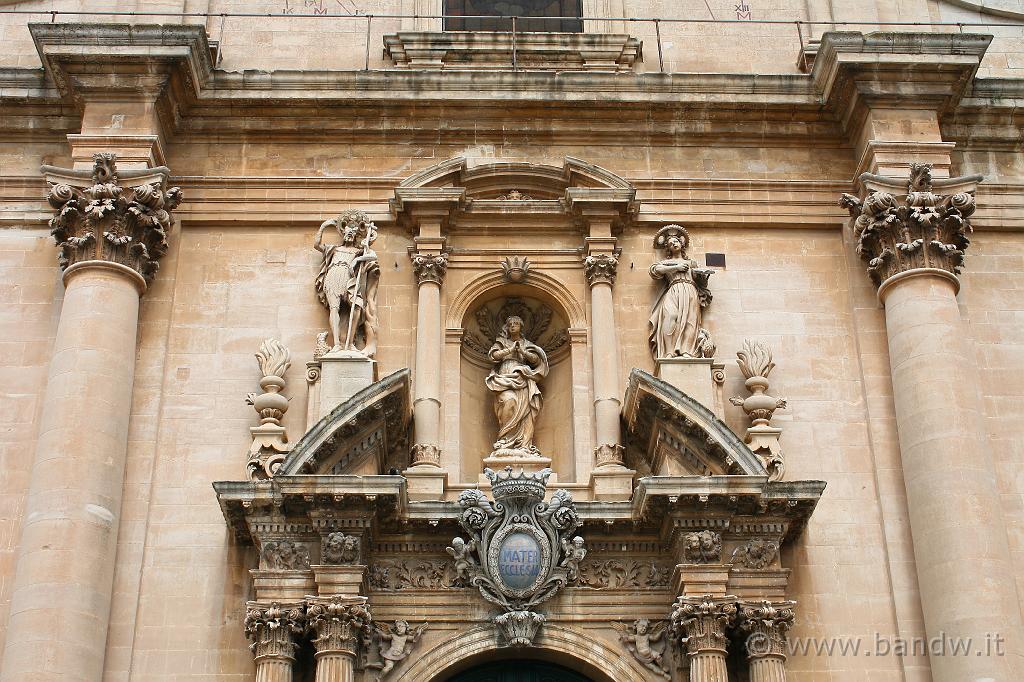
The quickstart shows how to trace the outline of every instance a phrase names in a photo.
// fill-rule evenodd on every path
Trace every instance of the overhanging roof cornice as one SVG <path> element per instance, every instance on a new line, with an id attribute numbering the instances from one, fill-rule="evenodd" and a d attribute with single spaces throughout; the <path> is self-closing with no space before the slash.
<path id="1" fill-rule="evenodd" d="M 55 136 L 73 132 L 76 121 L 65 112 L 89 97 L 157 97 L 164 130 L 176 136 L 227 138 L 271 134 L 277 139 L 421 139 L 419 121 L 448 118 L 449 126 L 429 133 L 430 140 L 443 141 L 495 133 L 507 141 L 521 134 L 526 139 L 621 139 L 624 133 L 637 142 L 724 141 L 737 145 L 847 145 L 846 132 L 868 103 L 913 101 L 916 106 L 934 106 L 945 116 L 956 114 L 958 127 L 969 126 L 973 118 L 1020 110 L 1015 79 L 973 79 L 991 36 L 966 34 L 829 32 L 824 35 L 812 74 L 749 74 L 387 70 L 319 71 L 294 70 L 226 72 L 213 69 L 209 44 L 201 25 L 56 24 L 29 25 L 47 75 L 42 81 L 39 69 L 0 69 L 0 133 L 41 135 L 50 128 Z M 1014 134 L 1011 127 L 988 131 L 992 144 Z M 643 113 L 643 130 L 629 112 Z M 587 127 L 575 125 L 585 111 Z M 529 122 L 539 120 L 544 124 L 535 130 Z M 517 119 L 522 129 L 507 124 Z"/>

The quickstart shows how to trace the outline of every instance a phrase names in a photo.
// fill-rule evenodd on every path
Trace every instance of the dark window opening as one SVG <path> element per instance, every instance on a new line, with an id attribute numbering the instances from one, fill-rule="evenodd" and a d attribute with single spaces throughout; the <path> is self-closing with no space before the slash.
<path id="1" fill-rule="evenodd" d="M 444 0 L 444 13 L 447 17 L 443 24 L 445 31 L 512 31 L 512 21 L 501 17 L 519 17 L 516 21 L 516 32 L 564 32 L 583 33 L 582 10 L 582 0 Z M 549 19 L 532 19 L 528 17 L 554 17 Z M 482 18 L 466 18 L 475 16 Z"/>

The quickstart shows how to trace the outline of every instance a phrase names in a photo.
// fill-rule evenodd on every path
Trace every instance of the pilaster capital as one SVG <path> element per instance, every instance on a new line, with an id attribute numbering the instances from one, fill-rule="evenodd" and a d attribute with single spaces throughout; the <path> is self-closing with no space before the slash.
<path id="1" fill-rule="evenodd" d="M 770 602 L 766 600 L 758 602 L 743 602 L 739 604 L 739 614 L 738 623 L 740 628 L 746 635 L 745 648 L 750 659 L 772 656 L 785 658 L 787 635 L 794 622 L 796 601 Z"/>
<path id="2" fill-rule="evenodd" d="M 463 208 L 466 203 L 466 189 L 461 187 L 409 187 L 401 186 L 395 189 L 395 195 L 390 201 L 390 209 L 398 224 L 405 225 L 415 233 L 419 232 L 422 224 L 429 223 L 443 229 L 451 219 L 452 214 Z"/>
<path id="3" fill-rule="evenodd" d="M 314 636 L 312 640 L 318 654 L 327 652 L 342 653 L 355 656 L 364 635 L 368 633 L 372 619 L 366 604 L 365 598 L 358 598 L 336 596 L 329 598 L 308 597 L 306 610 L 308 625 Z"/>
<path id="4" fill-rule="evenodd" d="M 94 154 L 94 165 L 92 171 L 80 171 L 44 166 L 41 170 L 50 186 L 48 201 L 57 213 L 48 223 L 59 250 L 58 262 L 63 271 L 83 261 L 103 261 L 127 267 L 139 274 L 147 284 L 151 282 L 159 268 L 159 261 L 168 249 L 168 234 L 174 222 L 170 212 L 179 205 L 183 195 L 179 187 L 168 187 L 169 169 L 165 167 L 119 172 L 116 167 L 116 155 L 109 153 Z"/>
<path id="5" fill-rule="evenodd" d="M 252 640 L 250 647 L 257 661 L 264 658 L 294 659 L 297 638 L 305 632 L 305 611 L 303 603 L 290 603 L 284 604 L 276 602 L 267 603 L 251 601 L 246 604 L 246 613 L 244 624 L 246 637 Z"/>
<path id="6" fill-rule="evenodd" d="M 689 655 L 707 652 L 715 652 L 726 653 L 728 638 L 726 632 L 734 624 L 737 613 L 736 598 L 731 596 L 719 597 L 706 595 L 699 597 L 679 597 L 671 614 L 671 621 Z"/>
<path id="7" fill-rule="evenodd" d="M 869 275 L 878 287 L 895 275 L 914 270 L 941 270 L 956 276 L 963 267 L 972 229 L 969 218 L 977 210 L 974 193 L 982 177 L 977 175 L 933 181 L 929 164 L 911 164 L 910 178 L 906 182 L 866 173 L 861 175 L 861 181 L 869 193 L 863 201 L 846 193 L 839 202 L 855 220 L 853 225 L 857 254 L 866 262 Z"/>
<path id="8" fill-rule="evenodd" d="M 439 286 L 442 284 L 445 277 L 448 265 L 448 254 L 443 252 L 438 254 L 420 253 L 413 253 L 411 257 L 414 273 L 417 281 L 417 285 L 421 286 L 425 283 L 430 282 L 435 283 Z"/>
<path id="9" fill-rule="evenodd" d="M 584 272 L 589 286 L 592 287 L 598 284 L 605 283 L 610 285 L 614 285 L 617 272 L 618 260 L 615 254 L 607 253 L 598 253 L 589 255 L 584 258 Z"/>

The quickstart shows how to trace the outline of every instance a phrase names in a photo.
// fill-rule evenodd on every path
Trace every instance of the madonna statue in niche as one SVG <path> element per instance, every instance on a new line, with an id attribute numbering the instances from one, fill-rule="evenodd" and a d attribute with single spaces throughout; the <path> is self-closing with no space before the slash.
<path id="1" fill-rule="evenodd" d="M 649 320 L 649 342 L 655 359 L 679 357 L 686 358 L 705 358 L 714 356 L 715 348 L 706 329 L 702 327 L 702 309 L 710 303 L 712 297 L 707 285 L 713 270 L 699 269 L 696 261 L 686 257 L 690 241 L 688 232 L 679 225 L 668 225 L 659 230 L 655 238 L 655 247 L 664 249 L 666 258 L 653 264 L 650 269 L 650 276 L 657 280 L 665 280 L 666 286 L 657 300 Z"/>
<path id="2" fill-rule="evenodd" d="M 540 455 L 533 441 L 536 420 L 542 406 L 542 395 L 538 384 L 548 373 L 549 365 L 545 350 L 522 336 L 523 320 L 516 316 L 510 316 L 504 323 L 488 353 L 489 358 L 495 365 L 485 380 L 486 387 L 495 394 L 495 412 L 499 429 L 492 456 Z"/>

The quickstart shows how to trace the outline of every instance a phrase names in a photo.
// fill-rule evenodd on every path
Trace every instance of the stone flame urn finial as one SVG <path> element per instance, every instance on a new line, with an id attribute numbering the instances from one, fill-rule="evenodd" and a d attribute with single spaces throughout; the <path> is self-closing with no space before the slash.
<path id="1" fill-rule="evenodd" d="M 775 366 L 770 348 L 761 341 L 744 340 L 744 349 L 737 352 L 737 363 L 741 371 L 746 378 L 745 386 L 752 394 L 746 398 L 738 397 L 729 398 L 731 403 L 742 408 L 752 420 L 752 426 L 747 430 L 745 441 L 760 458 L 773 481 L 781 480 L 784 473 L 784 462 L 779 441 L 781 429 L 770 426 L 771 419 L 775 410 L 787 407 L 785 399 L 773 397 L 766 393 L 769 386 L 768 376 Z"/>

